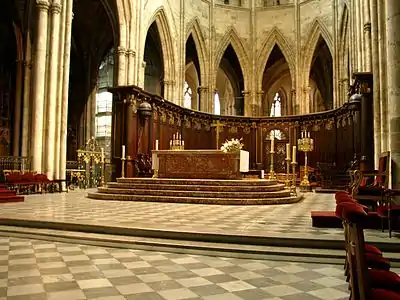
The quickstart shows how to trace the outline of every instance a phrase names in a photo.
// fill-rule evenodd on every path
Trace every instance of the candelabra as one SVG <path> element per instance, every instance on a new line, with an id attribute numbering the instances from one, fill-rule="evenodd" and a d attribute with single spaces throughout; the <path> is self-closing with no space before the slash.
<path id="1" fill-rule="evenodd" d="M 125 176 L 125 163 L 126 159 L 127 158 L 123 157 L 121 159 L 121 165 L 122 163 L 121 170 L 121 178 L 124 178 Z"/>
<path id="2" fill-rule="evenodd" d="M 297 162 L 294 161 L 291 163 L 292 167 L 292 181 L 291 185 L 292 183 L 290 190 L 291 190 L 291 194 L 295 196 L 297 195 L 296 184 L 296 168 Z"/>
<path id="3" fill-rule="evenodd" d="M 172 140 L 170 140 L 170 150 L 184 150 L 184 142 L 182 138 L 181 134 L 177 133 L 175 135 L 174 133 Z"/>
<path id="4" fill-rule="evenodd" d="M 310 132 L 303 131 L 301 134 L 301 138 L 299 139 L 298 140 L 298 147 L 299 151 L 305 152 L 304 176 L 300 184 L 300 190 L 304 192 L 311 191 L 311 188 L 310 183 L 308 179 L 308 152 L 309 152 L 313 151 L 314 147 L 314 141 L 310 136 Z"/>
<path id="5" fill-rule="evenodd" d="M 271 150 L 270 153 L 271 156 L 270 161 L 270 167 L 269 178 L 270 180 L 274 180 L 276 179 L 276 175 L 274 171 L 274 157 L 275 151 Z"/>
<path id="6" fill-rule="evenodd" d="M 105 184 L 105 160 L 103 159 L 101 166 L 101 186 L 103 186 L 104 188 Z"/>
<path id="7" fill-rule="evenodd" d="M 291 188 L 291 183 L 292 179 L 291 181 L 290 167 L 291 159 L 287 157 L 285 160 L 286 162 L 286 172 L 287 172 L 286 174 L 285 187 L 289 189 Z"/>

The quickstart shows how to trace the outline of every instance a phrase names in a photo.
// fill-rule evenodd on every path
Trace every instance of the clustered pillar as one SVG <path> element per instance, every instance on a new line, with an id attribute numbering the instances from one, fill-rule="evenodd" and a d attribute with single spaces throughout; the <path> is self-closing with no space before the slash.
<path id="1" fill-rule="evenodd" d="M 73 0 L 54 0 L 50 3 L 46 0 L 39 0 L 37 3 L 38 15 L 36 43 L 32 52 L 27 48 L 26 53 L 24 87 L 22 121 L 23 126 L 22 133 L 22 156 L 32 156 L 31 170 L 46 174 L 49 179 L 65 179 L 66 145 L 68 102 L 70 51 Z M 32 114 L 30 119 L 30 110 L 29 99 L 32 99 Z M 32 137 L 30 146 L 28 143 L 30 134 Z M 30 56 L 35 57 L 32 62 Z"/>
<path id="2" fill-rule="evenodd" d="M 390 150 L 395 172 L 393 174 L 393 188 L 400 188 L 400 72 L 399 74 L 400 66 L 400 36 L 398 33 L 400 26 L 400 0 L 387 0 L 386 17 L 387 22 L 386 26 L 387 38 L 387 67 L 388 99 L 389 115 L 388 113 L 389 123 L 389 128 Z"/>

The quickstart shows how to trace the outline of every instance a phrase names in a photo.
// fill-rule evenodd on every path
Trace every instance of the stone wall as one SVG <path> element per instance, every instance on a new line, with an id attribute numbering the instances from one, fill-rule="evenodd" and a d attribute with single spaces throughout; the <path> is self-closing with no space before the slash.
<path id="1" fill-rule="evenodd" d="M 220 60 L 227 46 L 232 44 L 242 68 L 245 85 L 244 90 L 248 92 L 246 115 L 251 115 L 250 104 L 256 107 L 257 112 L 261 112 L 262 100 L 257 96 L 262 90 L 262 73 L 273 46 L 277 43 L 288 63 L 292 79 L 292 85 L 297 95 L 296 100 L 291 105 L 303 108 L 300 112 L 308 112 L 304 108 L 310 106 L 301 102 L 307 101 L 304 91 L 310 86 L 309 77 L 312 57 L 320 35 L 325 40 L 334 58 L 333 34 L 334 24 L 332 0 L 311 0 L 297 2 L 293 0 L 279 1 L 248 0 L 232 1 L 228 4 L 218 0 L 213 1 L 207 0 L 174 1 L 168 0 L 154 0 L 145 2 L 139 44 L 141 50 L 137 56 L 139 66 L 143 60 L 144 45 L 148 29 L 155 20 L 159 29 L 163 47 L 164 56 L 165 80 L 170 82 L 169 89 L 164 95 L 167 99 L 179 104 L 183 104 L 183 94 L 182 90 L 184 78 L 185 42 L 190 33 L 196 32 L 195 40 L 197 51 L 201 51 L 200 64 L 201 73 L 206 77 L 202 81 L 209 92 L 201 101 L 208 101 L 207 105 L 200 105 L 207 110 L 211 112 L 213 95 L 211 91 L 215 89 L 216 76 Z"/>

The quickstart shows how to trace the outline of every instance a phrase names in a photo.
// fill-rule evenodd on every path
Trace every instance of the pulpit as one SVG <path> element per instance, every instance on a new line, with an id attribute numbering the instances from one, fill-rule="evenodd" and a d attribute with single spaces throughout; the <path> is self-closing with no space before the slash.
<path id="1" fill-rule="evenodd" d="M 249 155 L 247 151 L 230 152 L 226 153 L 218 150 L 183 150 L 179 151 L 169 150 L 153 150 L 152 155 L 153 169 L 158 171 L 158 178 L 164 178 L 187 179 L 242 179 L 242 172 L 248 172 L 249 162 Z"/>

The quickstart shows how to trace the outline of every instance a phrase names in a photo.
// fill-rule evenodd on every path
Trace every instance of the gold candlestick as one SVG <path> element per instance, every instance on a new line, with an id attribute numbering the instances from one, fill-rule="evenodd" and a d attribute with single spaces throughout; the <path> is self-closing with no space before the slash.
<path id="1" fill-rule="evenodd" d="M 105 185 L 105 160 L 103 159 L 101 166 L 101 186 L 104 187 Z"/>
<path id="2" fill-rule="evenodd" d="M 297 162 L 293 162 L 291 163 L 292 167 L 292 180 L 291 191 L 292 195 L 297 196 L 296 183 L 296 168 Z"/>
<path id="3" fill-rule="evenodd" d="M 269 179 L 271 180 L 275 180 L 276 179 L 276 175 L 274 171 L 274 153 L 275 153 L 274 151 L 270 151 L 271 158 L 270 165 Z"/>
<path id="4" fill-rule="evenodd" d="M 308 179 L 308 152 L 309 152 L 313 151 L 314 147 L 314 141 L 310 136 L 310 132 L 304 131 L 301 133 L 301 137 L 302 138 L 298 139 L 298 146 L 299 150 L 305 153 L 305 154 L 304 175 L 300 184 L 300 190 L 304 192 L 308 192 L 312 190 L 311 187 L 310 183 Z"/>
<path id="5" fill-rule="evenodd" d="M 286 169 L 287 169 L 285 184 L 286 188 L 290 189 L 291 187 L 290 169 L 290 165 L 291 159 L 289 158 L 284 159 L 286 160 Z"/>
<path id="6" fill-rule="evenodd" d="M 125 178 L 125 162 L 126 158 L 122 157 L 121 160 L 122 164 L 121 169 L 121 178 Z"/>

